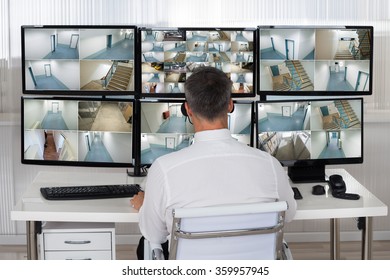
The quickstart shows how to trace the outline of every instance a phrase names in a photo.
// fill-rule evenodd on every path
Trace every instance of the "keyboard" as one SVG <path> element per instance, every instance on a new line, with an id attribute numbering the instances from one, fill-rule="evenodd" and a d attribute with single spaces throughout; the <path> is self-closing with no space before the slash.
<path id="1" fill-rule="evenodd" d="M 114 184 L 112 185 L 98 185 L 76 186 L 65 186 L 43 187 L 40 188 L 40 191 L 44 198 L 48 200 L 74 200 L 97 199 L 116 198 L 127 197 L 131 197 L 141 191 L 140 185 L 136 184 Z"/>

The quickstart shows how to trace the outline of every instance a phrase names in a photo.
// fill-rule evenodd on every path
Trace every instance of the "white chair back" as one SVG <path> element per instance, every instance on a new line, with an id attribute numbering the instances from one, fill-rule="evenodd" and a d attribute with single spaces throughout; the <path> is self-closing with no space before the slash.
<path id="1" fill-rule="evenodd" d="M 170 259 L 246 259 L 279 259 L 282 249 L 284 218 L 284 214 L 287 207 L 287 203 L 283 201 L 279 202 L 259 203 L 196 208 L 187 208 L 175 209 L 173 214 L 174 218 L 171 241 L 170 242 Z"/>

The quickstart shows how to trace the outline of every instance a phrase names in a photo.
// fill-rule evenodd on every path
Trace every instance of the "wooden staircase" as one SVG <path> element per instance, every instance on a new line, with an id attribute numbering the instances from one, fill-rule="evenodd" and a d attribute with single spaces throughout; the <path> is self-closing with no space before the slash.
<path id="1" fill-rule="evenodd" d="M 370 36 L 368 28 L 367 30 L 364 30 L 360 29 L 357 31 L 359 42 L 358 50 L 359 48 L 358 54 L 358 58 L 355 59 L 358 59 L 362 60 L 366 59 L 370 59 L 371 47 Z"/>
<path id="2" fill-rule="evenodd" d="M 126 91 L 130 82 L 131 77 L 133 72 L 132 68 L 120 65 L 118 65 L 114 73 L 107 86 L 107 90 L 118 91 Z"/>
<path id="3" fill-rule="evenodd" d="M 350 42 L 349 47 L 347 47 L 340 42 L 337 51 L 335 55 L 334 60 L 365 60 L 370 59 L 371 47 L 370 37 L 369 30 L 359 29 L 357 32 L 358 38 Z"/>
<path id="4" fill-rule="evenodd" d="M 336 100 L 334 103 L 337 109 L 338 109 L 339 115 L 338 117 L 333 117 L 332 122 L 327 123 L 324 129 L 329 130 L 337 130 L 353 128 L 361 128 L 361 123 L 357 117 L 356 113 L 355 113 L 350 104 L 347 100 Z"/>
<path id="5" fill-rule="evenodd" d="M 339 111 L 340 117 L 342 120 L 341 125 L 340 125 L 342 129 L 351 128 L 361 128 L 361 123 L 357 117 L 356 113 L 355 113 L 350 104 L 347 100 L 335 100 L 335 105 Z"/>
<path id="6" fill-rule="evenodd" d="M 288 68 L 290 72 L 292 81 L 290 83 L 290 90 L 306 91 L 310 91 L 314 90 L 314 86 L 301 63 L 299 60 L 286 60 L 285 63 Z"/>

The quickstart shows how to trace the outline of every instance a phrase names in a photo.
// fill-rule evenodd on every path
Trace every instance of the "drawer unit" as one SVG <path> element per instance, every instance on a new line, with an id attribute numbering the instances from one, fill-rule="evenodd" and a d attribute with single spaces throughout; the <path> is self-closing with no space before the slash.
<path id="1" fill-rule="evenodd" d="M 40 259 L 60 260 L 73 259 L 91 259 L 100 260 L 115 259 L 115 223 L 61 223 L 51 222 L 43 225 L 42 231 L 38 238 L 39 242 L 39 249 Z"/>

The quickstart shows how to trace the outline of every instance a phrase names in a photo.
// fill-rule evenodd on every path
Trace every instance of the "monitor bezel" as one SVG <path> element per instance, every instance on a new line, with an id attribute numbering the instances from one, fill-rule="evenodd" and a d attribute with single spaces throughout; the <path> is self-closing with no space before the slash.
<path id="1" fill-rule="evenodd" d="M 21 96 L 21 101 L 21 163 L 28 165 L 41 165 L 64 166 L 73 166 L 94 167 L 117 168 L 133 168 L 135 165 L 135 152 L 137 148 L 135 145 L 135 119 L 134 121 L 135 99 L 133 98 L 125 98 L 127 97 L 120 98 L 116 97 L 114 98 L 94 97 L 96 96 L 89 97 L 69 96 L 63 97 L 55 96 L 51 97 L 41 96 Z M 132 103 L 133 109 L 133 122 L 131 136 L 132 146 L 131 157 L 131 162 L 104 162 L 66 161 L 52 160 L 24 159 L 24 144 L 25 143 L 24 134 L 25 129 L 24 124 L 25 107 L 24 102 L 27 100 L 34 100 L 65 101 L 98 101 L 105 102 L 109 101 L 116 102 L 123 102 Z"/>
<path id="2" fill-rule="evenodd" d="M 336 97 L 338 98 L 306 99 L 302 99 L 264 100 L 260 100 L 256 101 L 255 108 L 255 148 L 259 150 L 259 129 L 258 122 L 259 114 L 258 112 L 259 104 L 281 103 L 306 102 L 310 102 L 340 100 L 356 100 L 360 101 L 361 117 L 361 138 L 360 136 L 361 144 L 361 148 L 360 150 L 361 156 L 357 157 L 341 158 L 313 159 L 297 160 L 284 160 L 279 161 L 282 166 L 290 168 L 307 168 L 324 167 L 327 165 L 357 164 L 363 163 L 364 159 L 364 114 L 363 97 L 352 97 L 344 98 Z"/>
<path id="3" fill-rule="evenodd" d="M 253 77 L 253 93 L 232 93 L 232 98 L 242 98 L 255 97 L 257 93 L 257 89 L 258 51 L 258 32 L 257 28 L 236 27 L 173 27 L 138 27 L 138 43 L 137 52 L 139 56 L 138 71 L 139 74 L 137 84 L 138 86 L 139 96 L 145 98 L 176 98 L 180 99 L 185 97 L 185 93 L 155 93 L 151 94 L 142 92 L 142 51 L 142 39 L 141 32 L 146 30 L 165 31 L 181 31 L 185 32 L 190 31 L 248 31 L 253 32 L 253 67 L 252 71 Z"/>
<path id="4" fill-rule="evenodd" d="M 313 96 L 335 97 L 340 96 L 367 96 L 372 95 L 373 91 L 373 67 L 374 59 L 373 55 L 374 45 L 374 30 L 373 26 L 369 26 L 361 25 L 363 26 L 353 25 L 331 26 L 321 25 L 315 26 L 306 25 L 308 26 L 300 25 L 262 25 L 257 27 L 258 29 L 258 60 L 257 67 L 258 65 L 257 74 L 257 93 L 263 101 L 268 96 Z M 312 29 L 327 29 L 331 30 L 354 29 L 370 29 L 370 35 L 371 45 L 370 49 L 369 72 L 369 76 L 368 80 L 370 86 L 368 91 L 344 91 L 340 90 L 336 91 L 319 90 L 305 91 L 281 91 L 265 90 L 261 90 L 260 71 L 261 64 L 260 43 L 261 38 L 260 34 L 262 29 L 272 29 L 276 30 L 289 29 L 301 29 L 305 30 Z"/>
<path id="5" fill-rule="evenodd" d="M 118 96 L 135 95 L 137 90 L 137 68 L 138 60 L 136 51 L 138 38 L 137 35 L 137 27 L 134 25 L 21 25 L 21 46 L 22 78 L 22 93 L 35 95 L 66 96 L 76 95 L 87 96 Z M 26 89 L 26 57 L 25 32 L 30 29 L 37 30 L 62 29 L 66 30 L 79 29 L 89 29 L 93 30 L 104 29 L 132 29 L 133 31 L 134 44 L 133 51 L 133 90 L 120 91 L 98 90 L 93 90 L 71 89 L 67 90 L 49 89 L 45 90 L 41 89 Z M 78 58 L 79 64 L 79 70 L 80 68 L 80 62 L 84 59 Z"/>

